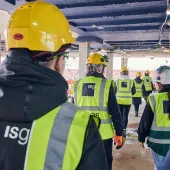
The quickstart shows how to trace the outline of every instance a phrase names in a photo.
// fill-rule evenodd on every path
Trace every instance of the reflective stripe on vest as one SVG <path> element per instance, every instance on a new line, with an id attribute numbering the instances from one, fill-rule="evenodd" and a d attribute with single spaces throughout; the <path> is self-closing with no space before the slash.
<path id="1" fill-rule="evenodd" d="M 152 80 L 151 77 L 147 76 L 146 75 L 143 79 L 146 92 L 147 91 L 151 91 L 152 89 L 152 83 L 151 85 Z M 149 82 L 145 81 L 148 80 L 149 80 Z"/>
<path id="2" fill-rule="evenodd" d="M 118 104 L 129 105 L 133 104 L 132 103 L 132 92 L 131 92 L 133 85 L 133 81 L 129 79 L 125 80 L 119 80 L 118 78 L 117 83 L 117 91 L 116 96 Z M 122 84 L 120 83 L 127 83 L 127 87 L 122 87 Z"/>
<path id="3" fill-rule="evenodd" d="M 142 97 L 142 88 L 143 82 L 139 83 L 136 83 L 135 79 L 134 81 L 136 92 L 133 96 L 134 97 Z"/>
<path id="4" fill-rule="evenodd" d="M 54 170 L 75 170 L 81 158 L 84 142 L 84 138 L 89 120 L 89 115 L 83 111 L 76 108 L 73 104 L 69 103 L 65 103 L 60 107 L 58 107 L 35 121 L 33 122 L 34 126 L 32 127 L 26 154 L 25 165 L 24 170 L 49 170 L 47 169 Z M 72 150 L 74 145 L 76 149 Z M 79 142 L 74 143 L 78 140 Z M 81 124 L 81 129 L 80 127 Z"/>
<path id="5" fill-rule="evenodd" d="M 108 112 L 108 108 L 107 106 L 109 95 L 110 86 L 113 85 L 111 80 L 108 80 L 96 77 L 90 76 L 88 76 L 76 82 L 75 86 L 74 87 L 74 94 L 75 104 L 77 104 L 82 109 L 87 111 L 91 114 L 100 118 L 101 120 L 101 125 L 99 130 L 103 139 L 108 139 L 113 137 L 114 135 L 112 121 L 111 115 Z M 94 95 L 92 96 L 82 96 L 83 90 L 83 86 L 88 83 L 90 84 L 94 84 L 95 88 L 93 89 Z M 89 90 L 88 88 L 85 90 Z"/>
<path id="6" fill-rule="evenodd" d="M 76 104 L 77 102 L 77 88 L 81 79 L 77 81 L 76 81 L 74 85 L 74 89 L 73 93 L 74 95 L 74 100 Z"/>
<path id="7" fill-rule="evenodd" d="M 148 137 L 149 141 L 154 143 L 161 144 L 170 144 L 170 139 L 163 139 L 165 140 L 160 139 L 156 139 L 149 137 L 149 139 Z"/>
<path id="8" fill-rule="evenodd" d="M 149 103 L 152 110 L 154 114 L 154 118 L 152 124 L 150 132 L 150 134 L 149 139 L 148 137 L 149 142 L 160 144 L 170 144 L 170 142 L 169 135 L 166 139 L 167 133 L 170 134 L 170 122 L 169 118 L 168 113 L 163 113 L 163 101 L 168 101 L 168 98 L 167 93 L 159 93 L 155 95 L 149 97 Z M 156 96 L 156 101 L 155 99 Z"/>

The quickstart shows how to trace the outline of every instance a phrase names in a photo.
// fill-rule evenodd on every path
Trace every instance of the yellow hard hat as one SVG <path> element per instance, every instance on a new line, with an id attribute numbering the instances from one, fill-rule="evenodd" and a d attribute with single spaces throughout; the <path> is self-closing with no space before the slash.
<path id="1" fill-rule="evenodd" d="M 75 42 L 75 40 L 72 36 L 69 23 L 65 16 L 64 15 L 56 6 L 49 3 L 38 1 L 33 1 L 35 2 L 30 2 L 23 5 L 16 9 L 16 10 L 11 17 L 10 20 L 8 28 L 7 37 L 7 45 L 9 49 L 12 48 L 26 48 L 33 51 L 46 51 L 55 52 L 59 50 L 64 44 L 70 44 L 74 42 Z"/>
<path id="2" fill-rule="evenodd" d="M 137 72 L 136 75 L 136 77 L 142 77 L 142 73 L 141 72 Z"/>
<path id="3" fill-rule="evenodd" d="M 104 56 L 100 54 L 96 53 L 95 53 L 91 55 L 87 58 L 87 64 L 95 64 L 96 65 L 101 64 L 107 66 L 107 62 Z"/>
<path id="4" fill-rule="evenodd" d="M 126 67 L 122 67 L 121 70 L 121 72 L 128 71 L 128 68 Z"/>
<path id="5" fill-rule="evenodd" d="M 150 74 L 150 72 L 151 71 L 147 70 L 146 69 L 145 74 Z"/>

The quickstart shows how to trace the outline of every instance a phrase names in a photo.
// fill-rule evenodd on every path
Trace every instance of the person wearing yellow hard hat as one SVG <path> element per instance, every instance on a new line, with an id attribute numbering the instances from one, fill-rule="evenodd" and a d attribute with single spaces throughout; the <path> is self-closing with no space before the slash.
<path id="1" fill-rule="evenodd" d="M 93 170 L 99 170 L 108 169 L 104 148 L 97 126 L 99 126 L 99 119 L 91 116 L 87 113 L 76 106 L 68 102 L 67 93 L 68 85 L 62 75 L 65 64 L 65 59 L 68 55 L 68 50 L 75 41 L 71 34 L 69 23 L 63 13 L 54 5 L 45 2 L 35 1 L 23 5 L 16 9 L 12 15 L 8 26 L 7 43 L 9 50 L 7 57 L 0 67 L 0 142 L 0 170 L 42 170 L 46 169 L 55 170 L 59 169 L 66 170 L 80 170 L 84 169 Z"/>
<path id="2" fill-rule="evenodd" d="M 133 96 L 136 92 L 134 82 L 129 77 L 129 72 L 127 67 L 122 67 L 121 70 L 121 74 L 119 79 L 117 80 L 116 85 L 116 94 L 117 102 L 119 106 L 119 110 L 120 110 L 123 121 L 123 135 L 125 139 L 126 137 L 126 130 L 128 122 L 128 117 L 130 109 L 132 102 L 132 94 Z"/>
<path id="3" fill-rule="evenodd" d="M 135 116 L 138 117 L 139 110 L 139 106 L 140 106 L 142 102 L 141 98 L 142 100 L 142 94 L 144 93 L 142 93 L 144 89 L 144 85 L 142 79 L 141 80 L 142 74 L 141 72 L 137 72 L 136 75 L 136 79 L 135 77 L 134 81 L 136 92 L 132 97 L 132 102 L 134 106 L 135 112 Z"/>
<path id="4" fill-rule="evenodd" d="M 143 78 L 144 85 L 145 89 L 143 93 L 143 98 L 144 96 L 145 101 L 147 101 L 148 96 L 151 94 L 154 89 L 152 79 L 149 75 L 150 75 L 150 71 L 148 70 L 145 71 L 145 76 Z"/>
<path id="5" fill-rule="evenodd" d="M 85 77 L 79 80 L 74 84 L 73 91 L 74 101 L 76 105 L 85 110 L 91 115 L 93 115 L 100 118 L 101 122 L 100 128 L 99 129 L 104 145 L 109 166 L 109 170 L 113 169 L 112 168 L 112 139 L 114 136 L 114 142 L 117 146 L 116 148 L 118 149 L 122 147 L 123 143 L 122 132 L 122 121 L 121 117 L 116 100 L 113 84 L 112 80 L 107 80 L 104 76 L 103 74 L 106 67 L 107 66 L 108 58 L 106 55 L 103 55 L 98 52 L 98 53 L 91 54 L 87 59 L 87 73 Z M 115 137 L 114 134 L 114 128 L 115 130 Z"/>

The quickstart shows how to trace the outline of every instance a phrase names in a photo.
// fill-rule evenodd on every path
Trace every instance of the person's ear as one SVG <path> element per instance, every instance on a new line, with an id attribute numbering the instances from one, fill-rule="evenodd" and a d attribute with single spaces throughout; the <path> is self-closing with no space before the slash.
<path id="1" fill-rule="evenodd" d="M 55 60 L 55 64 L 54 67 L 55 71 L 60 72 L 60 66 L 59 61 L 60 63 L 60 57 Z"/>
<path id="2" fill-rule="evenodd" d="M 48 62 L 48 68 L 54 71 L 56 71 L 55 67 L 56 63 L 56 60 L 58 59 L 54 59 Z"/>
<path id="3" fill-rule="evenodd" d="M 55 70 L 61 74 L 63 74 L 65 67 L 65 58 L 62 56 L 60 56 L 60 57 L 56 59 L 55 66 Z"/>

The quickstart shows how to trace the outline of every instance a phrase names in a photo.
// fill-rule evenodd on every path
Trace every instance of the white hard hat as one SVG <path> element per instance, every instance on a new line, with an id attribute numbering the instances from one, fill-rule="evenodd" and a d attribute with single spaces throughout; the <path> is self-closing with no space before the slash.
<path id="1" fill-rule="evenodd" d="M 170 84 L 170 67 L 168 66 L 162 66 L 157 69 L 157 73 L 156 82 L 158 82 L 162 84 L 162 85 L 166 85 Z"/>

